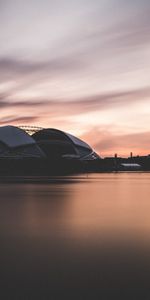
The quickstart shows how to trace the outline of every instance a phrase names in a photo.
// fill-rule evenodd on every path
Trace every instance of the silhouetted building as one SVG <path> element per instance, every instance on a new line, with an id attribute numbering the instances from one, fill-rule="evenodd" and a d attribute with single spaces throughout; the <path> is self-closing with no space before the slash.
<path id="1" fill-rule="evenodd" d="M 121 163 L 119 167 L 119 170 L 122 171 L 137 171 L 141 170 L 141 165 L 136 163 Z"/>
<path id="2" fill-rule="evenodd" d="M 0 128 L 0 175 L 55 175 L 60 174 L 88 172 L 95 168 L 95 161 L 100 160 L 100 158 L 87 143 L 86 143 L 72 135 L 56 129 L 45 129 L 35 130 L 36 132 L 30 135 L 23 129 L 13 126 L 5 126 Z M 31 134 L 31 130 L 27 131 Z"/>
<path id="3" fill-rule="evenodd" d="M 76 159 L 84 160 L 88 161 L 92 161 L 99 158 L 99 157 L 88 144 L 68 133 L 55 129 L 44 129 L 39 131 L 32 135 L 32 136 L 43 151 L 46 155 L 47 157 L 51 158 L 51 157 L 55 158 Z"/>
<path id="4" fill-rule="evenodd" d="M 31 157 L 40 158 L 45 156 L 44 152 L 41 150 L 33 138 L 29 135 L 23 130 L 17 127 L 13 126 L 3 126 L 5 127 L 0 127 L 0 158 L 22 158 Z"/>

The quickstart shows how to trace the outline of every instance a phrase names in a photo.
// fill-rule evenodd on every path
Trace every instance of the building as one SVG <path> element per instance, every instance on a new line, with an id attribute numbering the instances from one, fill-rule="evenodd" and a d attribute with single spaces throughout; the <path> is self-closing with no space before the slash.
<path id="1" fill-rule="evenodd" d="M 45 156 L 44 152 L 42 151 L 33 138 L 29 135 L 23 130 L 17 127 L 13 126 L 2 126 L 4 127 L 0 127 L 0 158 L 16 158 L 14 159 L 21 158 L 41 158 Z"/>
<path id="2" fill-rule="evenodd" d="M 40 129 L 31 130 L 28 128 L 24 129 L 13 126 L 4 126 L 0 128 L 0 175 L 53 175 L 62 174 L 87 172 L 91 170 L 95 164 L 100 158 L 87 143 L 86 143 L 72 135 L 56 129 Z"/>
<path id="3" fill-rule="evenodd" d="M 68 133 L 55 129 L 42 129 L 32 135 L 33 139 L 37 142 L 38 145 L 46 155 L 49 158 L 58 158 L 73 159 L 77 159 L 89 161 L 92 161 L 99 158 L 99 157 L 88 144 Z"/>

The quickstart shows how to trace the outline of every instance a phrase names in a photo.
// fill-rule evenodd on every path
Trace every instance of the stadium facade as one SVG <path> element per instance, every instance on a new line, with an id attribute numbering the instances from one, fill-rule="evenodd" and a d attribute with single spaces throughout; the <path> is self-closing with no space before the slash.
<path id="1" fill-rule="evenodd" d="M 93 151 L 93 149 L 86 143 L 71 134 L 55 129 L 49 128 L 45 129 L 33 127 L 26 127 L 4 126 L 0 128 L 0 175 L 45 175 L 57 175 L 73 173 L 78 173 L 92 171 L 95 166 L 95 163 L 100 160 L 99 155 Z"/>

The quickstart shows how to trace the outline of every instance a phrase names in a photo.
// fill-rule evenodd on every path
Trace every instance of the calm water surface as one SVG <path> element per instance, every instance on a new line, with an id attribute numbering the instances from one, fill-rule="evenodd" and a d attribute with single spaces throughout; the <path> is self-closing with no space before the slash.
<path id="1" fill-rule="evenodd" d="M 150 173 L 114 173 L 110 174 L 93 174 L 86 176 L 74 177 L 40 183 L 0 183 L 0 190 L 0 299 L 75 299 L 150 299 L 150 193 Z"/>

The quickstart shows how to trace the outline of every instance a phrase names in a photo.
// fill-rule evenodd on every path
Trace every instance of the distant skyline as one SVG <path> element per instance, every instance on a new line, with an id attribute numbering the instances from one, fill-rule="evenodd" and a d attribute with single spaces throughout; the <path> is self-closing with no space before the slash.
<path id="1" fill-rule="evenodd" d="M 8 124 L 17 125 L 33 125 L 58 128 L 71 133 L 83 139 L 93 147 L 101 156 L 112 155 L 116 152 L 120 155 L 128 156 L 132 150 L 133 154 L 150 154 L 150 21 L 150 0 L 144 0 L 60 0 L 32 0 L 28 1 L 18 0 L 0 0 L 0 97 L 0 126 Z"/>

